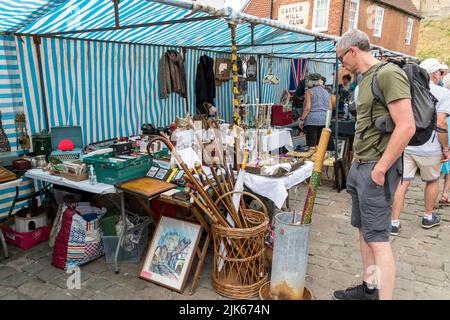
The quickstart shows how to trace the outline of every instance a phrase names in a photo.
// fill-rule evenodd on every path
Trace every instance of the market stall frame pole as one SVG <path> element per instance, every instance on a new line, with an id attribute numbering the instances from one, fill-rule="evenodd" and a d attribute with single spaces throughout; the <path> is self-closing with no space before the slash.
<path id="1" fill-rule="evenodd" d="M 120 27 L 119 9 L 118 7 L 120 0 L 113 0 L 114 4 L 115 23 L 115 27 L 118 28 Z"/>
<path id="2" fill-rule="evenodd" d="M 336 52 L 335 65 L 335 92 L 336 98 L 334 110 L 335 110 L 335 144 L 334 148 L 335 150 L 335 162 L 334 164 L 335 168 L 338 164 L 338 121 L 339 117 L 338 113 L 339 99 L 339 73 L 338 75 L 339 67 L 339 61 L 337 53 Z M 335 175 L 336 186 L 339 192 L 339 188 L 338 183 L 337 184 L 339 178 L 338 175 L 338 170 L 335 169 L 335 170 Z"/>
<path id="3" fill-rule="evenodd" d="M 49 132 L 50 128 L 49 118 L 48 113 L 46 97 L 46 95 L 44 87 L 44 80 L 42 62 L 41 52 L 40 51 L 41 37 L 37 36 L 33 36 L 33 40 L 35 45 L 36 50 L 36 54 L 38 65 L 38 69 L 40 85 L 41 96 L 42 100 L 42 104 L 45 122 L 45 124 L 47 132 Z"/>
<path id="4" fill-rule="evenodd" d="M 187 88 L 186 89 L 185 96 L 186 104 L 186 108 L 185 106 L 186 113 L 190 113 L 189 105 L 188 92 Z M 183 59 L 185 61 L 186 61 L 186 57 L 187 51 L 186 47 L 182 47 Z M 187 86 L 187 81 L 185 81 L 186 85 L 186 88 Z M 184 66 L 184 63 L 183 64 Z"/>
<path id="5" fill-rule="evenodd" d="M 230 29 L 231 33 L 231 56 L 233 76 L 233 121 L 235 125 L 240 125 L 240 113 L 239 106 L 238 75 L 237 57 L 236 34 L 236 26 L 230 22 L 228 25 Z"/>
<path id="6" fill-rule="evenodd" d="M 307 43 L 309 44 L 313 42 L 313 41 L 313 40 L 298 40 L 300 41 L 292 41 L 271 43 L 263 43 L 243 44 L 237 44 L 236 46 L 239 48 L 251 47 L 272 46 L 286 45 L 297 44 Z M 209 46 L 204 46 L 202 47 L 213 48 L 227 48 L 230 46 L 228 45 L 207 45 Z M 315 41 L 320 42 L 328 42 L 331 40 L 321 39 L 316 39 L 318 40 L 314 40 Z"/>
<path id="7" fill-rule="evenodd" d="M 260 103 L 262 100 L 262 80 L 261 69 L 262 71 L 261 64 L 261 54 L 258 54 L 258 70 L 257 68 L 258 76 L 258 97 Z"/>
<path id="8" fill-rule="evenodd" d="M 138 24 L 123 26 L 106 27 L 102 28 L 97 28 L 78 30 L 70 30 L 66 31 L 54 32 L 39 34 L 40 37 L 56 36 L 63 35 L 69 35 L 85 33 L 96 32 L 114 31 L 139 28 L 155 26 L 164 25 L 171 25 L 181 23 L 199 22 L 198 21 L 214 20 L 218 18 L 214 16 L 206 16 L 204 17 L 199 17 L 187 19 L 179 19 L 168 21 L 159 21 L 147 23 Z M 16 36 L 29 36 L 34 34 L 29 34 L 15 33 Z"/>

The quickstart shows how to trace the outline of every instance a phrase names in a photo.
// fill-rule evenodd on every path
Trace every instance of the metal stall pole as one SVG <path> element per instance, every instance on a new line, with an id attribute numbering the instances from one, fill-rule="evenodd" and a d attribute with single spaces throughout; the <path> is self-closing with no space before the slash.
<path id="1" fill-rule="evenodd" d="M 339 73 L 338 75 L 339 67 L 339 61 L 337 53 L 336 52 L 335 69 L 335 93 L 336 97 L 335 104 L 335 129 L 334 127 L 335 133 L 335 161 L 334 165 L 335 179 L 336 189 L 337 189 L 339 193 L 341 190 L 339 182 L 339 172 L 338 153 L 338 118 L 339 96 Z"/>
<path id="2" fill-rule="evenodd" d="M 44 80 L 42 62 L 41 54 L 40 50 L 41 38 L 36 36 L 33 39 L 35 45 L 37 61 L 38 63 L 38 67 L 40 86 L 41 95 L 42 101 L 42 105 L 44 114 L 45 124 L 47 132 L 49 132 L 50 128 L 49 118 L 48 113 L 46 97 L 46 95 L 44 87 Z"/>
<path id="3" fill-rule="evenodd" d="M 238 77 L 237 54 L 236 31 L 236 25 L 229 23 L 229 27 L 231 31 L 231 55 L 233 75 L 233 98 L 234 96 L 233 103 L 234 108 L 233 111 L 233 121 L 235 125 L 240 125 L 239 98 L 238 81 Z"/>

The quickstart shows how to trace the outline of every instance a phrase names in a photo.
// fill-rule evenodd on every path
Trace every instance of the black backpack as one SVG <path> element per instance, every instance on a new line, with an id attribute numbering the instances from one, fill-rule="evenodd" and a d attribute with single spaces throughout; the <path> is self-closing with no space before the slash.
<path id="1" fill-rule="evenodd" d="M 411 146 L 419 146 L 425 144 L 431 137 L 434 131 L 443 132 L 447 131 L 437 127 L 437 118 L 436 105 L 438 101 L 430 92 L 430 79 L 427 71 L 422 68 L 418 65 L 414 63 L 408 63 L 404 61 L 392 60 L 388 60 L 388 63 L 383 63 L 376 69 L 371 86 L 372 93 L 374 97 L 374 102 L 371 108 L 371 121 L 380 131 L 379 143 L 381 142 L 382 136 L 386 133 L 392 132 L 395 126 L 391 118 L 373 120 L 373 106 L 377 102 L 387 107 L 387 104 L 379 87 L 377 78 L 379 70 L 389 63 L 393 63 L 400 67 L 406 74 L 410 84 L 412 101 L 412 106 L 416 128 L 416 132 L 408 144 Z"/>

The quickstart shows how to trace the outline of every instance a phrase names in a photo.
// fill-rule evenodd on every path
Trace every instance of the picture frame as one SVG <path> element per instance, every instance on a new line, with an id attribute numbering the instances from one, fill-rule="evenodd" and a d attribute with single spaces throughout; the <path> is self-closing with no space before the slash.
<path id="1" fill-rule="evenodd" d="M 168 176 L 169 171 L 168 169 L 160 168 L 157 173 L 156 172 L 155 178 L 161 180 L 166 180 L 167 174 Z"/>
<path id="2" fill-rule="evenodd" d="M 153 166 L 151 166 L 151 167 L 147 173 L 146 176 L 153 178 L 154 178 L 159 169 L 159 167 Z"/>
<path id="3" fill-rule="evenodd" d="M 184 178 L 183 177 L 185 174 L 184 170 L 181 169 L 177 171 L 172 180 L 175 181 L 180 181 Z"/>
<path id="4" fill-rule="evenodd" d="M 189 275 L 199 242 L 202 230 L 201 225 L 196 223 L 170 217 L 162 216 L 156 228 L 150 245 L 147 251 L 144 262 L 141 269 L 139 277 L 143 279 L 157 284 L 181 293 L 183 292 Z"/>
<path id="5" fill-rule="evenodd" d="M 338 144 L 337 151 L 338 159 L 343 159 L 344 157 L 346 145 L 346 140 L 338 140 Z"/>

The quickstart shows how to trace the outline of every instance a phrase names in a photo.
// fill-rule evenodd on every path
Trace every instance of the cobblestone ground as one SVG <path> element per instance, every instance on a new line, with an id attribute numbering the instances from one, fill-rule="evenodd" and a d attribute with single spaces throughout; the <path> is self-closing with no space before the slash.
<path id="1" fill-rule="evenodd" d="M 140 266 L 135 264 L 121 264 L 121 272 L 117 275 L 103 257 L 81 267 L 81 289 L 67 289 L 66 281 L 70 275 L 50 265 L 51 252 L 46 241 L 27 251 L 22 251 L 9 245 L 10 258 L 6 260 L 0 257 L 0 299 L 183 299 L 226 299 L 215 293 L 210 282 L 213 266 L 213 253 L 211 245 L 197 289 L 193 295 L 189 295 L 187 290 L 183 295 L 138 278 Z M 397 263 L 397 272 L 395 294 L 395 299 L 450 299 L 450 256 L 449 252 L 450 236 L 450 207 L 437 210 L 444 220 L 441 226 L 428 230 L 420 228 L 420 219 L 423 208 L 423 185 L 415 181 L 407 194 L 406 204 L 402 217 L 402 229 L 399 236 L 391 239 Z M 349 225 L 351 205 L 350 197 L 345 191 L 338 193 L 325 182 L 319 190 L 314 213 L 308 270 L 307 285 L 316 299 L 330 299 L 333 291 L 361 282 L 360 270 L 361 266 L 357 231 Z M 294 203 L 291 196 L 291 206 L 299 208 L 303 206 L 303 202 Z M 298 199 L 304 199 L 304 186 L 302 194 L 299 190 Z"/>

